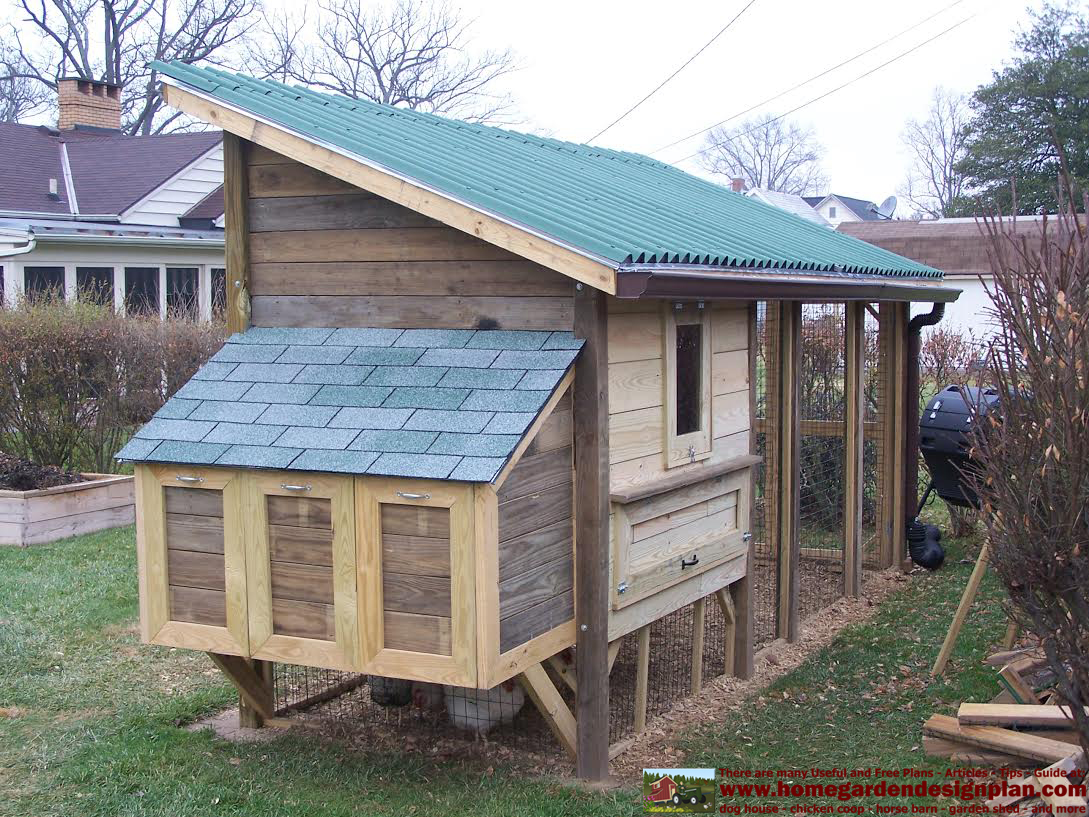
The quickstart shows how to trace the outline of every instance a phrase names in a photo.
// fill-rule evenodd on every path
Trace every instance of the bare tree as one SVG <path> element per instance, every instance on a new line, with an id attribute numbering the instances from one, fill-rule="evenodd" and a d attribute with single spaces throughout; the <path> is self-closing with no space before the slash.
<path id="1" fill-rule="evenodd" d="M 908 149 L 912 162 L 906 181 L 898 192 L 910 202 L 920 216 L 938 218 L 953 215 L 958 202 L 962 200 L 966 191 L 965 176 L 957 168 L 967 153 L 967 141 L 970 112 L 967 98 L 938 86 L 934 91 L 930 109 L 925 119 L 909 121 L 902 136 L 903 142 Z"/>
<path id="2" fill-rule="evenodd" d="M 302 45 L 299 34 L 306 22 L 281 16 L 265 22 L 265 38 L 273 48 L 255 60 L 263 75 L 283 79 L 289 78 L 313 88 L 335 92 L 345 96 L 453 116 L 471 121 L 500 121 L 509 115 L 512 105 L 510 97 L 495 90 L 496 81 L 517 68 L 512 52 L 470 49 L 470 22 L 460 19 L 457 13 L 444 3 L 433 4 L 427 0 L 398 0 L 391 6 L 365 7 L 361 0 L 323 0 L 316 24 L 318 44 Z"/>
<path id="3" fill-rule="evenodd" d="M 746 121 L 731 129 L 715 128 L 708 135 L 701 161 L 709 172 L 720 175 L 743 178 L 748 186 L 799 195 L 820 193 L 829 183 L 820 163 L 824 152 L 811 129 L 770 115 L 765 115 Z"/>
<path id="4" fill-rule="evenodd" d="M 46 89 L 55 90 L 58 78 L 71 76 L 123 85 L 122 105 L 123 125 L 126 132 L 150 134 L 178 128 L 182 115 L 164 112 L 157 74 L 147 65 L 153 60 L 224 63 L 234 61 L 233 47 L 240 44 L 246 33 L 247 24 L 257 8 L 257 0 L 19 0 L 24 17 L 10 28 L 19 70 L 8 71 L 8 78 L 31 81 Z"/>
<path id="5" fill-rule="evenodd" d="M 48 109 L 53 95 L 37 81 L 26 76 L 26 70 L 18 51 L 5 44 L 0 44 L 0 122 L 19 122 Z"/>

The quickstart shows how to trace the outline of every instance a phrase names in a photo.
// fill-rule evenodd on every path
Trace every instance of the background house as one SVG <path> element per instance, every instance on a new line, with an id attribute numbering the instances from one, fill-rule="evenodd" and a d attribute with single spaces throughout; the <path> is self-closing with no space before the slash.
<path id="1" fill-rule="evenodd" d="M 0 123 L 0 151 L 6 167 L 0 178 L 0 273 L 4 304 L 12 304 L 19 298 L 62 289 L 67 298 L 93 298 L 110 302 L 119 310 L 164 315 L 171 311 L 209 318 L 224 301 L 223 194 L 222 134 L 218 131 L 167 135 L 129 136 L 120 132 L 120 88 L 106 83 L 63 78 L 59 83 L 58 128 Z"/>
<path id="2" fill-rule="evenodd" d="M 745 195 L 751 198 L 755 198 L 766 203 L 792 213 L 812 222 L 828 227 L 832 226 L 822 215 L 809 204 L 805 198 L 795 194 L 768 190 L 760 188 L 755 188 L 745 191 Z"/>
<path id="3" fill-rule="evenodd" d="M 878 212 L 878 205 L 871 201 L 834 194 L 829 194 L 823 197 L 804 197 L 804 201 L 834 227 L 838 227 L 842 223 L 884 221 L 888 219 Z"/>

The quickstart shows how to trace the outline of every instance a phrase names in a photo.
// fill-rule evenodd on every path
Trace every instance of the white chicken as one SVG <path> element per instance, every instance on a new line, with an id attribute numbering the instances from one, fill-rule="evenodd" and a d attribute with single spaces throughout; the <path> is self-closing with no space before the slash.
<path id="1" fill-rule="evenodd" d="M 495 725 L 510 723 L 525 704 L 525 695 L 521 686 L 515 680 L 509 680 L 489 690 L 481 690 L 449 686 L 444 687 L 446 709 L 451 722 L 457 728 L 486 735 Z"/>

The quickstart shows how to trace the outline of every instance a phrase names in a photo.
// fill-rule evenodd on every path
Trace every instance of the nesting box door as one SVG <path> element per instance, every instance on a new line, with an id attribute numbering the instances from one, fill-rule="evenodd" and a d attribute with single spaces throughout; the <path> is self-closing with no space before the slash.
<path id="1" fill-rule="evenodd" d="M 137 524 L 142 636 L 146 642 L 237 655 L 248 655 L 248 640 L 245 549 L 239 514 L 241 484 L 232 472 L 203 468 L 141 465 L 136 468 Z"/>
<path id="2" fill-rule="evenodd" d="M 357 574 L 353 478 L 309 473 L 274 472 L 249 475 L 250 489 L 244 494 L 244 513 L 250 533 L 247 563 L 249 582 L 249 637 L 252 657 L 289 663 L 353 670 L 361 669 L 357 597 Z"/>
<path id="3" fill-rule="evenodd" d="M 468 686 L 476 685 L 475 593 L 475 553 L 472 485 L 401 479 L 365 478 L 356 482 L 361 519 L 361 571 L 364 577 L 362 618 L 367 669 L 374 674 Z"/>

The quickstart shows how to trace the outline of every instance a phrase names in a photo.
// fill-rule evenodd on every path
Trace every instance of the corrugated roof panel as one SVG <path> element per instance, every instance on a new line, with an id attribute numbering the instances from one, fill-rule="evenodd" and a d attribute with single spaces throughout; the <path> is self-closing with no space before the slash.
<path id="1" fill-rule="evenodd" d="M 642 155 L 566 142 L 310 90 L 177 62 L 156 65 L 162 73 L 212 98 L 282 126 L 307 139 L 327 144 L 487 212 L 521 225 L 617 266 L 629 263 L 678 263 L 781 270 L 805 270 L 940 279 L 940 271 L 795 217 L 778 209 Z"/>

